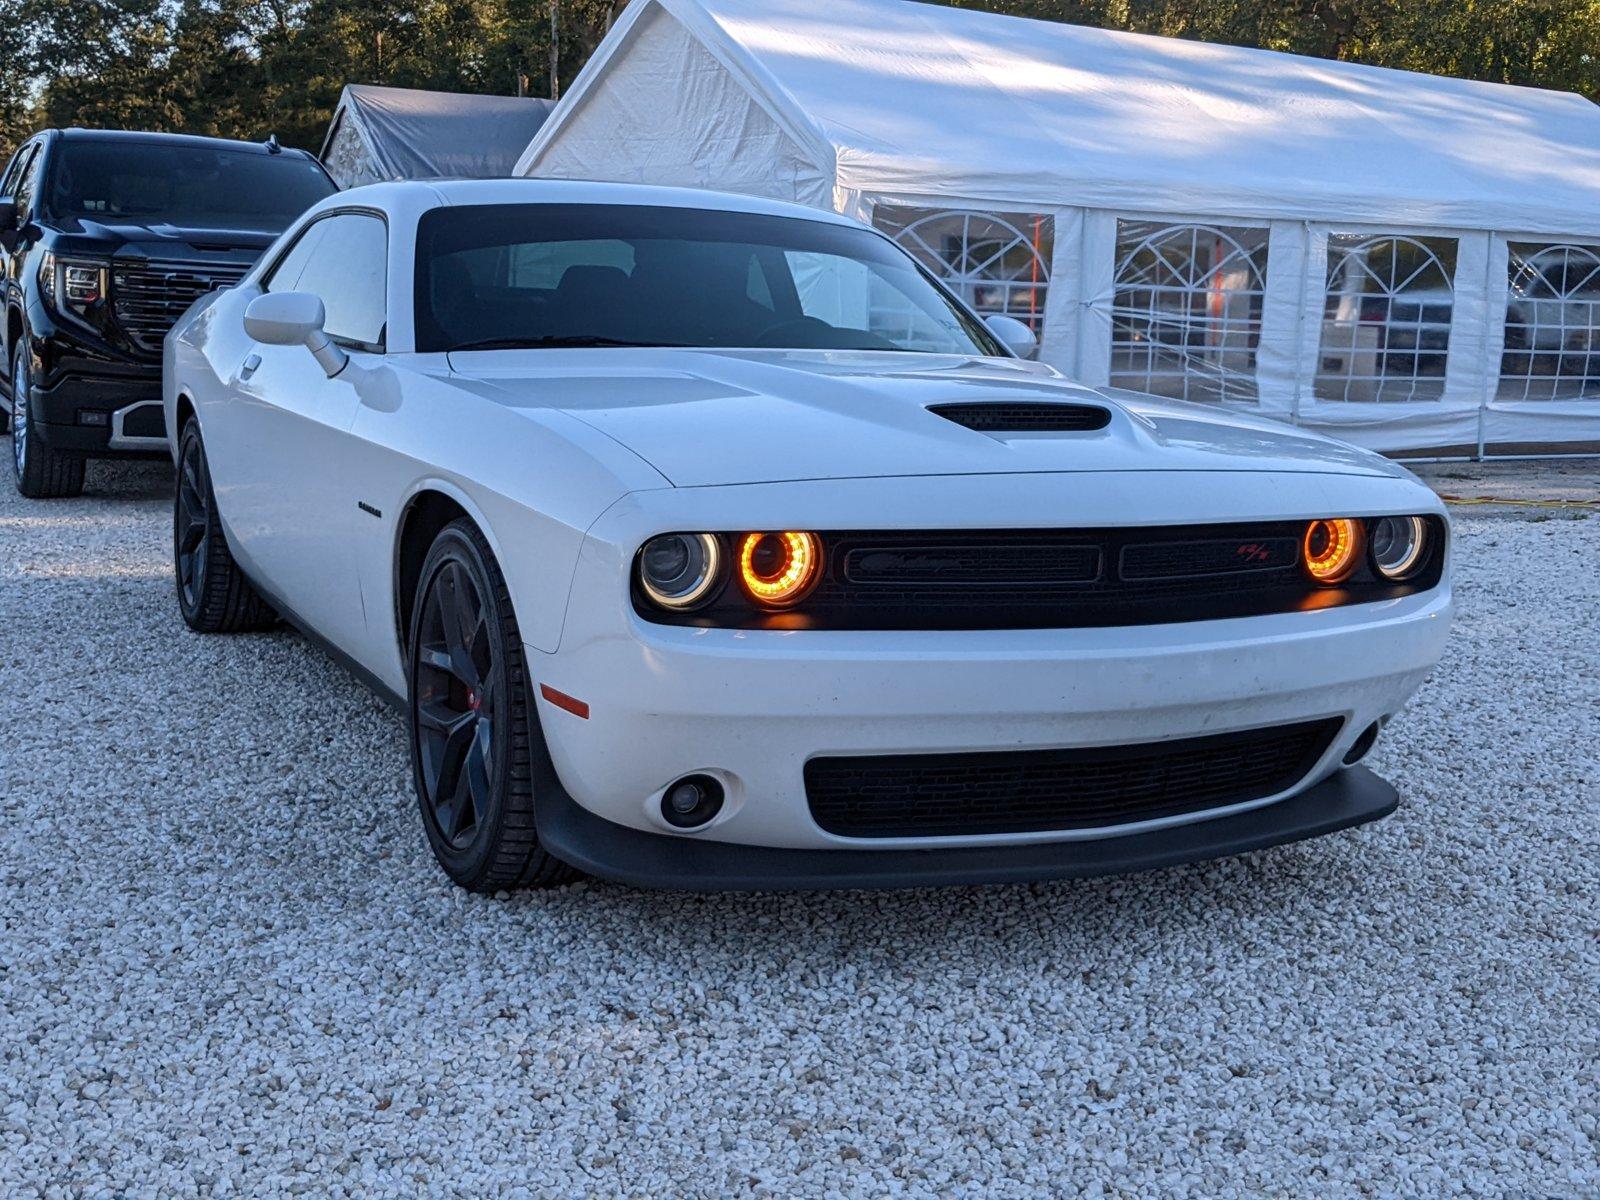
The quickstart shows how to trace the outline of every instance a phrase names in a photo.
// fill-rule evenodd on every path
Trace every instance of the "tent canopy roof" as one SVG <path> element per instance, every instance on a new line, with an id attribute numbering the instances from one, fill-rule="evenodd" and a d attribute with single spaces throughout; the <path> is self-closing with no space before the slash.
<path id="1" fill-rule="evenodd" d="M 644 0 L 632 6 L 586 73 L 602 88 L 606 71 L 627 69 L 627 31 L 656 5 L 686 26 L 832 172 L 843 187 L 884 194 L 982 201 L 991 206 L 1070 205 L 1225 216 L 1417 224 L 1532 233 L 1600 232 L 1600 108 L 1574 94 L 1455 79 L 1186 40 L 1124 33 L 896 0 Z M 529 170 L 543 145 L 559 136 L 565 106 L 519 164 Z"/>
<path id="2" fill-rule="evenodd" d="M 345 86 L 321 154 L 324 158 L 342 121 L 354 121 L 371 156 L 378 176 L 388 179 L 415 179 L 435 177 L 495 177 L 511 175 L 518 157 L 541 128 L 554 106 L 554 101 L 530 98 L 450 93 L 359 84 Z"/>

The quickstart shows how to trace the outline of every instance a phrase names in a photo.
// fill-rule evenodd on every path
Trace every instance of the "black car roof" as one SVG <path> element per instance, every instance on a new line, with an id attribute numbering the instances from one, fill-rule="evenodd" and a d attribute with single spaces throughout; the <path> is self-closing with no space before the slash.
<path id="1" fill-rule="evenodd" d="M 56 131 L 62 139 L 76 141 L 125 142 L 147 142 L 227 149 L 240 152 L 266 154 L 272 153 L 266 142 L 253 142 L 193 135 L 146 131 L 102 130 L 71 127 Z M 305 158 L 314 157 L 306 151 L 283 147 L 279 152 Z"/>

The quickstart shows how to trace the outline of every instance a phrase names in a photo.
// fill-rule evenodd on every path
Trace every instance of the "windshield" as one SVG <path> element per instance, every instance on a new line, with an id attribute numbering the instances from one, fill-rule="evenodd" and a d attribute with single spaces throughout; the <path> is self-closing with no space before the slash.
<path id="1" fill-rule="evenodd" d="M 70 139 L 62 141 L 54 158 L 49 185 L 48 212 L 57 217 L 84 217 L 101 221 L 129 218 L 143 222 L 195 227 L 280 232 L 311 205 L 336 190 L 319 164 L 297 154 L 273 154 L 151 141 L 101 141 Z"/>
<path id="2" fill-rule="evenodd" d="M 746 348 L 896 350 L 969 355 L 1004 354 L 990 334 L 889 241 L 867 230 L 800 218 L 648 206 L 518 204 L 438 208 L 425 214 L 419 225 L 416 271 L 416 342 L 419 351 L 555 346 L 630 345 Z"/>

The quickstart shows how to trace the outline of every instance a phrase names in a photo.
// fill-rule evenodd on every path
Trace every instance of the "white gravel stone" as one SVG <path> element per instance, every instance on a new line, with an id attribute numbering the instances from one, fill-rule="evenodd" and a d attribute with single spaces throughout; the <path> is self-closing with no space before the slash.
<path id="1" fill-rule="evenodd" d="M 185 632 L 170 591 L 168 474 L 159 466 L 92 467 L 85 499 L 28 503 L 0 470 L 0 888 L 0 1195 L 8 1197 L 416 1196 L 1255 1196 L 1588 1196 L 1600 1193 L 1600 857 L 1596 853 L 1600 768 L 1600 518 L 1459 517 L 1457 628 L 1441 670 L 1381 742 L 1373 761 L 1405 794 L 1399 814 L 1372 827 L 1228 861 L 1083 883 L 899 893 L 739 896 L 652 894 L 596 883 L 496 900 L 457 892 L 431 862 L 413 809 L 401 723 L 293 633 L 203 639 Z"/>

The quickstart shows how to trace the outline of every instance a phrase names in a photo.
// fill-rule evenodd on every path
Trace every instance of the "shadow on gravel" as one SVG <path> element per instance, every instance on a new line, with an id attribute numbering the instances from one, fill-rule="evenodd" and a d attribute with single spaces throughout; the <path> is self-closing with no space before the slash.
<path id="1" fill-rule="evenodd" d="M 125 461 L 105 460 L 91 462 L 86 477 L 85 498 L 116 500 L 170 500 L 175 474 L 170 463 L 159 460 L 137 460 Z"/>

